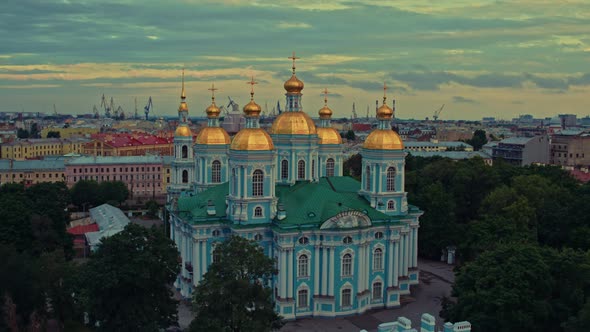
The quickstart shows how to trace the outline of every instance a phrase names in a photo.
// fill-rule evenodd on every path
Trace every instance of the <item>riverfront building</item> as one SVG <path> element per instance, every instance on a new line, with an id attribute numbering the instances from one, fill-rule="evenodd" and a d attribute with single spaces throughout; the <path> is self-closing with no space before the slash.
<path id="1" fill-rule="evenodd" d="M 184 297 L 190 297 L 194 286 L 199 284 L 211 263 L 216 260 L 215 246 L 232 235 L 239 235 L 257 242 L 268 256 L 276 260 L 279 272 L 267 285 L 272 288 L 277 312 L 287 319 L 306 317 L 331 317 L 362 313 L 370 309 L 400 306 L 400 296 L 410 293 L 410 285 L 418 284 L 417 250 L 420 209 L 408 204 L 404 184 L 405 153 L 402 139 L 391 128 L 395 105 L 389 106 L 384 95 L 382 104 L 377 111 L 378 127 L 368 135 L 361 151 L 363 158 L 361 181 L 343 175 L 342 138 L 330 124 L 332 111 L 326 103 L 319 111 L 319 121 L 317 125 L 302 109 L 303 82 L 297 78 L 293 58 L 293 74 L 285 83 L 287 109 L 275 119 L 269 132 L 259 127 L 261 108 L 254 100 L 253 79 L 250 102 L 244 106 L 245 126 L 231 139 L 218 122 L 219 111 L 214 98 L 207 110 L 208 126 L 200 132 L 195 141 L 186 123 L 188 108 L 183 84 L 179 113 L 180 123 L 175 133 L 171 183 L 168 189 L 168 206 L 171 237 L 179 248 L 182 260 L 182 271 L 175 284 Z"/>

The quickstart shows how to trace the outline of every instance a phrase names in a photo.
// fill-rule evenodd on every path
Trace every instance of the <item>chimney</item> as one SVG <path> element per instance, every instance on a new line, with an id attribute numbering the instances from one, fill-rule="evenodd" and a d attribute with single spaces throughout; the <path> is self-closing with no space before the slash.
<path id="1" fill-rule="evenodd" d="M 280 203 L 279 205 L 278 203 L 278 208 L 277 219 L 280 220 L 284 220 L 286 217 L 286 212 L 282 203 Z"/>

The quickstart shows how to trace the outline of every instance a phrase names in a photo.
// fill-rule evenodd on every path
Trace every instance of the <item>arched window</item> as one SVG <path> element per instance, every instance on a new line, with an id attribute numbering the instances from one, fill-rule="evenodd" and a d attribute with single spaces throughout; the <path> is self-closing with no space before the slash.
<path id="1" fill-rule="evenodd" d="M 182 183 L 188 183 L 188 172 L 187 170 L 183 170 L 182 173 Z"/>
<path id="2" fill-rule="evenodd" d="M 383 270 L 383 253 L 382 249 L 378 248 L 377 247 L 374 251 L 373 256 L 373 269 L 376 270 Z"/>
<path id="3" fill-rule="evenodd" d="M 261 217 L 263 216 L 262 211 L 263 213 L 262 207 L 259 206 L 254 209 L 254 217 Z"/>
<path id="4" fill-rule="evenodd" d="M 185 145 L 183 145 L 182 148 L 182 158 L 184 159 L 188 158 L 188 147 Z"/>
<path id="5" fill-rule="evenodd" d="M 299 256 L 298 261 L 298 271 L 297 276 L 300 277 L 307 277 L 309 276 L 308 269 L 308 265 L 309 261 L 308 260 L 308 256 L 304 254 L 303 254 Z"/>
<path id="6" fill-rule="evenodd" d="M 298 291 L 298 300 L 297 307 L 299 308 L 303 308 L 308 307 L 308 290 L 306 289 L 302 289 Z"/>
<path id="7" fill-rule="evenodd" d="M 329 177 L 333 177 L 334 175 L 334 169 L 335 163 L 333 158 L 329 158 L 326 162 L 326 176 Z"/>
<path id="8" fill-rule="evenodd" d="M 341 302 L 343 307 L 347 307 L 351 306 L 352 302 L 352 293 L 350 288 L 345 288 L 347 289 L 343 289 L 341 293 Z"/>
<path id="9" fill-rule="evenodd" d="M 300 237 L 298 241 L 300 245 L 301 244 L 305 244 L 304 245 L 309 243 L 309 238 L 308 238 L 304 236 L 302 237 Z"/>
<path id="10" fill-rule="evenodd" d="M 390 167 L 387 169 L 386 184 L 386 190 L 389 191 L 395 191 L 395 180 L 396 172 L 394 167 Z"/>
<path id="11" fill-rule="evenodd" d="M 232 191 L 233 195 L 237 196 L 237 188 L 238 186 L 237 173 L 235 168 L 232 168 Z"/>
<path id="12" fill-rule="evenodd" d="M 298 163 L 298 179 L 301 180 L 305 179 L 305 161 L 301 160 Z"/>
<path id="13" fill-rule="evenodd" d="M 315 160 L 312 160 L 311 170 L 312 174 L 311 172 L 311 178 L 314 179 L 315 177 L 316 172 L 315 167 Z"/>
<path id="14" fill-rule="evenodd" d="M 370 191 L 371 185 L 371 175 L 370 166 L 366 166 L 365 175 L 365 189 L 366 191 Z"/>
<path id="15" fill-rule="evenodd" d="M 288 161 L 286 160 L 282 160 L 281 163 L 281 179 L 288 179 Z"/>
<path id="16" fill-rule="evenodd" d="M 395 210 L 395 201 L 391 200 L 390 199 L 387 203 L 387 210 Z"/>
<path id="17" fill-rule="evenodd" d="M 215 247 L 213 249 L 212 259 L 213 263 L 219 262 L 221 259 L 221 250 Z"/>
<path id="18" fill-rule="evenodd" d="M 258 169 L 256 170 L 255 170 L 253 174 L 252 185 L 252 195 L 255 196 L 263 196 L 263 182 L 264 174 L 262 170 Z"/>
<path id="19" fill-rule="evenodd" d="M 212 183 L 220 183 L 221 181 L 221 162 L 218 160 L 216 160 L 212 162 Z"/>
<path id="20" fill-rule="evenodd" d="M 261 241 L 263 237 L 260 233 L 258 233 L 254 236 L 254 240 L 257 241 Z"/>
<path id="21" fill-rule="evenodd" d="M 350 254 L 345 254 L 342 258 L 342 270 L 341 275 L 344 277 L 351 276 L 352 274 L 352 255 Z"/>
<path id="22" fill-rule="evenodd" d="M 353 242 L 352 237 L 348 236 L 347 236 L 343 238 L 343 243 L 346 244 L 351 244 Z"/>
<path id="23" fill-rule="evenodd" d="M 376 232 L 374 236 L 376 240 L 377 239 L 382 239 L 383 237 L 383 232 L 377 231 L 379 232 Z"/>
<path id="24" fill-rule="evenodd" d="M 382 283 L 380 282 L 375 282 L 373 285 L 373 292 L 372 290 L 373 299 L 382 299 Z"/>

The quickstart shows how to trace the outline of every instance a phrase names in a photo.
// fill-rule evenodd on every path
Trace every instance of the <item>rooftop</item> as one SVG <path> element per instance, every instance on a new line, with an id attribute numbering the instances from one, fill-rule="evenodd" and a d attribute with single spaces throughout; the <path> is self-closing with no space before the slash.
<path id="1" fill-rule="evenodd" d="M 65 165 L 103 165 L 126 164 L 162 164 L 162 157 L 158 156 L 149 155 L 145 156 L 85 156 L 72 158 L 67 161 Z"/>
<path id="2" fill-rule="evenodd" d="M 85 234 L 91 247 L 98 245 L 103 237 L 108 237 L 116 234 L 123 230 L 130 221 L 121 210 L 108 204 L 104 204 L 89 210 L 91 219 L 98 225 L 99 230 L 95 232 L 89 232 Z"/>
<path id="3" fill-rule="evenodd" d="M 27 171 L 44 170 L 61 171 L 65 170 L 64 160 L 24 160 L 18 160 L 0 159 L 0 171 Z"/>

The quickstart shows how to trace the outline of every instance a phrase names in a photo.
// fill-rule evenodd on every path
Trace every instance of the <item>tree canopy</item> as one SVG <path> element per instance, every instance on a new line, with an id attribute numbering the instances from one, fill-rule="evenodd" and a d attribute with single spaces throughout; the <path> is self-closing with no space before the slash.
<path id="1" fill-rule="evenodd" d="M 93 180 L 80 180 L 71 188 L 72 202 L 81 209 L 86 209 L 106 203 L 110 203 L 114 205 L 122 204 L 129 196 L 129 191 L 125 183 L 118 181 L 104 181 L 99 183 Z"/>
<path id="2" fill-rule="evenodd" d="M 234 236 L 216 246 L 214 254 L 218 258 L 212 263 L 195 291 L 193 301 L 193 309 L 196 317 L 191 323 L 190 332 L 209 331 L 271 331 L 280 328 L 283 324 L 279 315 L 275 313 L 271 289 L 267 286 L 270 279 L 277 271 L 274 267 L 274 261 L 265 255 L 262 248 L 257 243 L 238 236 Z"/>

